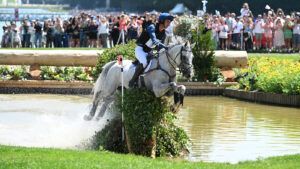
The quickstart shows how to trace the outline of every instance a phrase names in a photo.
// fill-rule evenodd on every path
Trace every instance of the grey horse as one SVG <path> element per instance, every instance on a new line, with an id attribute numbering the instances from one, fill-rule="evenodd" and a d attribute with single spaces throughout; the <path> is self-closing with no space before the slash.
<path id="1" fill-rule="evenodd" d="M 183 45 L 182 44 L 178 44 L 168 47 L 168 50 L 163 49 L 158 53 L 158 57 L 153 58 L 150 62 L 149 67 L 145 71 L 141 78 L 139 78 L 144 80 L 139 80 L 139 86 L 143 86 L 150 90 L 154 92 L 155 96 L 158 97 L 164 96 L 167 92 L 172 91 L 178 93 L 183 96 L 186 90 L 185 86 L 176 84 L 176 76 L 177 68 L 181 71 L 186 78 L 191 78 L 193 75 L 193 68 L 192 61 L 194 56 L 193 55 L 190 44 L 188 42 Z M 104 115 L 107 108 L 114 100 L 114 95 L 118 88 L 122 85 L 121 74 L 121 66 L 115 61 L 113 61 L 108 63 L 103 67 L 102 72 L 97 80 L 93 90 L 93 100 L 92 107 L 90 111 L 89 115 L 85 115 L 84 120 L 91 120 L 95 115 L 98 105 L 101 105 L 97 120 Z M 129 82 L 133 76 L 135 67 L 130 60 L 123 60 L 123 71 L 124 87 L 129 89 Z"/>

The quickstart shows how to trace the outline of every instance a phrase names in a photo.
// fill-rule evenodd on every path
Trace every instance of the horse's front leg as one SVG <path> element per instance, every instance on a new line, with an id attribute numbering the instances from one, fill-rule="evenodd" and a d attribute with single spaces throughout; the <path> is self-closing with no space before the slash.
<path id="1" fill-rule="evenodd" d="M 184 95 L 186 90 L 186 87 L 183 85 L 177 85 L 176 82 L 165 83 L 161 83 L 157 82 L 153 84 L 153 90 L 156 97 L 160 97 L 165 95 L 167 92 L 171 90 L 182 95 Z"/>
<path id="2" fill-rule="evenodd" d="M 183 105 L 184 96 L 186 89 L 187 88 L 183 85 L 177 85 L 176 82 L 171 82 L 169 83 L 157 83 L 155 84 L 153 90 L 156 96 L 156 97 L 160 97 L 165 95 L 168 91 L 172 90 L 173 91 L 177 94 L 177 98 L 174 94 L 174 105 L 171 106 L 171 111 L 175 113 L 178 112 L 180 105 Z"/>
<path id="3" fill-rule="evenodd" d="M 178 112 L 181 105 L 183 105 L 185 90 L 186 92 L 186 87 L 183 85 L 178 85 L 177 87 L 177 84 L 174 88 L 174 103 L 171 107 L 171 111 L 174 113 L 177 113 Z"/>
<path id="4" fill-rule="evenodd" d="M 167 83 L 166 83 L 157 82 L 153 83 L 153 91 L 156 97 L 160 97 L 165 95 L 168 91 L 176 89 L 177 91 L 177 84 L 175 82 Z"/>

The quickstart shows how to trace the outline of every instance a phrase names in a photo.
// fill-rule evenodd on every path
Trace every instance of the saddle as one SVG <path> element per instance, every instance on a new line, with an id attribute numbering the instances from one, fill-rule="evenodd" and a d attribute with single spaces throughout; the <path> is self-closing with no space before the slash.
<path id="1" fill-rule="evenodd" d="M 146 68 L 148 66 L 150 62 L 155 56 L 156 55 L 152 52 L 150 52 L 147 56 L 146 60 L 147 58 L 147 65 Z M 131 63 L 135 66 L 136 66 L 141 63 L 136 59 Z"/>
<path id="2" fill-rule="evenodd" d="M 145 69 L 143 67 L 143 66 L 137 59 L 131 63 L 136 67 L 136 68 L 135 72 L 132 78 L 129 83 L 129 87 L 138 87 L 138 82 L 139 78 L 144 72 L 144 71 L 149 65 L 151 60 L 155 57 L 153 53 L 151 52 L 150 52 L 147 57 L 147 65 Z"/>

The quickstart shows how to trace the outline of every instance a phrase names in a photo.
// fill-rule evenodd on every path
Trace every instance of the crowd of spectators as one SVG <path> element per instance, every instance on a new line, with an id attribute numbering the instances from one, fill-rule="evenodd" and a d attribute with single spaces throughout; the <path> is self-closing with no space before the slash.
<path id="1" fill-rule="evenodd" d="M 1 44 L 2 48 L 8 47 L 12 48 L 19 47 L 29 47 L 34 48 L 45 47 L 49 48 L 60 47 L 100 47 L 107 48 L 122 42 L 138 38 L 142 31 L 149 22 L 155 22 L 157 18 L 157 13 L 145 13 L 141 15 L 112 14 L 104 13 L 100 15 L 96 13 L 79 12 L 79 14 L 67 19 L 56 18 L 43 21 L 37 20 L 23 20 L 19 27 L 16 22 L 12 22 L 3 27 L 3 34 Z M 212 14 L 205 14 L 202 18 L 207 29 L 212 31 L 212 38 L 217 49 L 226 50 L 232 49 L 252 51 L 258 50 L 288 52 L 299 51 L 300 47 L 300 14 L 296 12 L 286 14 L 281 8 L 274 11 L 271 7 L 267 5 L 264 13 L 256 16 L 253 15 L 248 4 L 245 3 L 238 14 L 228 12 L 223 16 L 218 13 L 214 15 Z"/>
<path id="2" fill-rule="evenodd" d="M 14 48 L 19 47 L 34 48 L 47 47 L 45 48 L 68 47 L 88 47 L 93 48 L 100 47 L 107 48 L 111 46 L 125 42 L 132 39 L 137 39 L 142 30 L 142 24 L 151 20 L 153 15 L 147 13 L 144 17 L 133 15 L 127 15 L 123 14 L 117 15 L 92 15 L 82 11 L 79 15 L 66 19 L 57 18 L 53 19 L 48 19 L 44 21 L 24 19 L 19 26 L 13 21 L 3 27 L 3 34 L 1 42 L 1 48 Z M 122 37 L 123 33 L 124 35 L 124 40 Z"/>
<path id="3" fill-rule="evenodd" d="M 283 10 L 279 8 L 275 11 L 267 4 L 265 8 L 265 13 L 259 14 L 255 17 L 252 13 L 247 3 L 244 4 L 240 11 L 240 14 L 232 13 L 229 12 L 224 15 L 226 16 L 216 15 L 206 15 L 204 18 L 207 28 L 212 30 L 213 38 L 216 45 L 220 49 L 226 50 L 229 49 L 244 49 L 248 51 L 259 50 L 285 52 L 299 51 L 300 47 L 300 13 L 294 12 L 290 14 L 285 14 Z"/>

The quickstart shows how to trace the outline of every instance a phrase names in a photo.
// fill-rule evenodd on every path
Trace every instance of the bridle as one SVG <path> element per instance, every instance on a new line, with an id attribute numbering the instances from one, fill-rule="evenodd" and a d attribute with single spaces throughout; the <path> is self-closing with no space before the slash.
<path id="1" fill-rule="evenodd" d="M 190 64 L 184 57 L 183 52 L 191 52 L 193 51 L 184 49 L 184 46 L 181 47 L 180 53 L 177 54 L 175 58 L 173 59 L 169 53 L 168 50 L 172 49 L 174 47 L 178 45 L 175 45 L 169 48 L 165 51 L 166 53 L 167 58 L 169 63 L 174 70 L 176 70 L 176 67 L 178 67 L 180 72 L 184 73 L 190 70 L 194 66 L 190 65 Z M 178 66 L 176 60 L 179 55 L 180 54 L 180 58 L 181 62 Z M 174 66 L 175 65 L 177 66 Z M 185 67 L 186 66 L 188 67 Z"/>
<path id="2" fill-rule="evenodd" d="M 170 47 L 166 50 L 164 51 L 166 54 L 167 59 L 169 63 L 175 72 L 175 74 L 171 75 L 168 71 L 164 69 L 160 66 L 159 60 L 158 58 L 161 56 L 157 55 L 159 56 L 156 59 L 158 60 L 157 67 L 146 72 L 144 73 L 146 74 L 156 70 L 160 70 L 167 74 L 169 78 L 169 82 L 175 81 L 172 79 L 175 79 L 176 75 L 176 68 L 178 67 L 180 72 L 182 72 L 184 73 L 190 70 L 193 66 L 189 64 L 184 57 L 183 52 L 191 52 L 193 51 L 185 50 L 183 45 L 181 48 L 181 52 L 176 55 L 175 59 L 172 58 L 168 51 L 174 47 L 178 45 L 178 44 Z M 181 62 L 178 66 L 176 60 L 178 57 L 180 53 L 180 56 Z M 187 69 L 186 67 L 185 69 L 185 65 L 188 65 Z"/>

